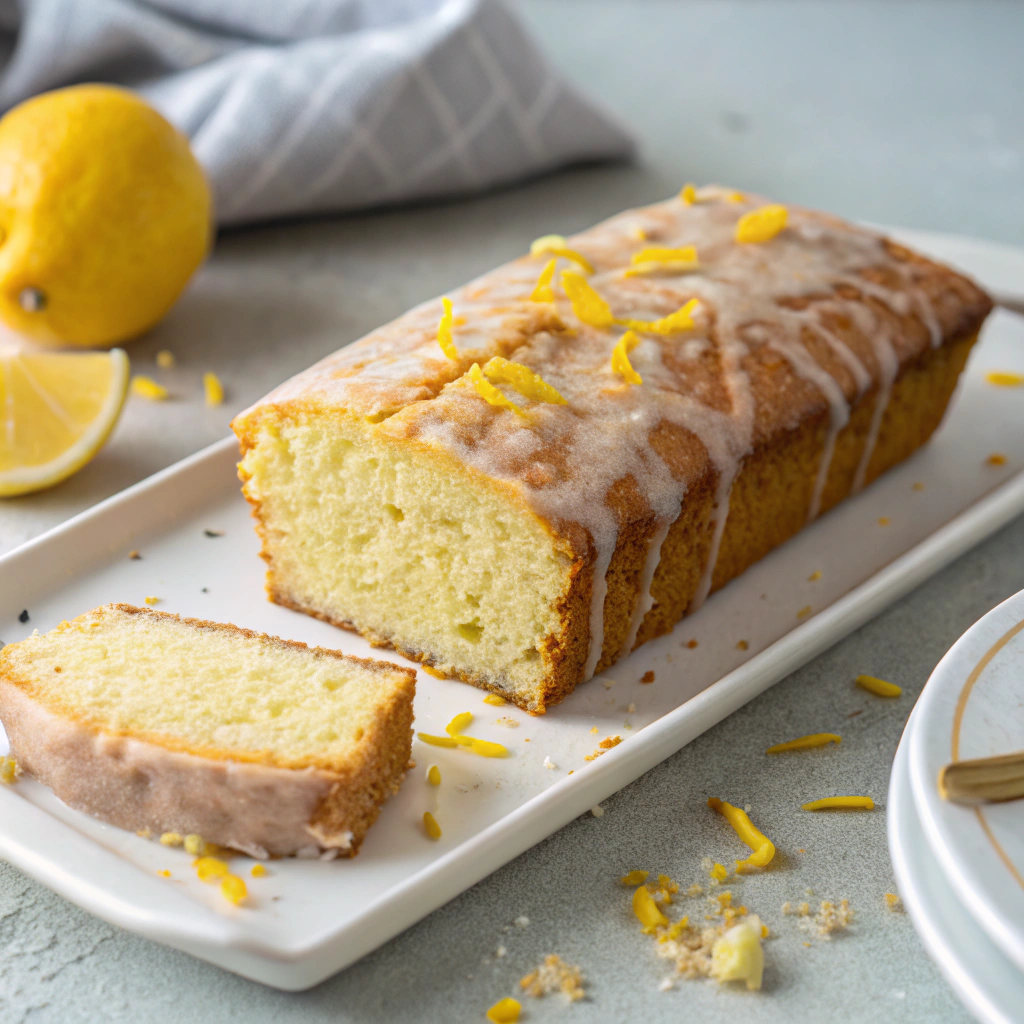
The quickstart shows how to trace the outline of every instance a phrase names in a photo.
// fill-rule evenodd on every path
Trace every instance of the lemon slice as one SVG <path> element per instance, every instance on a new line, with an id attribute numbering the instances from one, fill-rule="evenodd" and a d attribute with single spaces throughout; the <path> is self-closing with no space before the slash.
<path id="1" fill-rule="evenodd" d="M 101 353 L 0 352 L 0 497 L 24 494 L 55 485 L 74 473 L 91 460 L 103 445 L 117 421 L 124 402 L 129 376 L 129 360 L 122 349 Z"/>

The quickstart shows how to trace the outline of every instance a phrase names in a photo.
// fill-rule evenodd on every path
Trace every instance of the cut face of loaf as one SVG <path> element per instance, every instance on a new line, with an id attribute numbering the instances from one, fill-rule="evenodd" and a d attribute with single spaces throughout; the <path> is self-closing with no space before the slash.
<path id="1" fill-rule="evenodd" d="M 365 634 L 448 675 L 494 690 L 532 712 L 540 712 L 638 645 L 668 630 L 689 610 L 814 518 L 911 454 L 936 428 L 991 302 L 973 283 L 872 233 L 823 215 L 790 207 L 784 229 L 754 242 L 737 241 L 739 220 L 763 207 L 763 200 L 705 188 L 692 196 L 625 213 L 548 251 L 517 260 L 452 294 L 451 345 L 439 343 L 440 301 L 426 304 L 286 383 L 234 421 L 244 454 L 239 469 L 261 533 L 271 599 Z M 528 371 L 502 372 L 503 358 Z"/>
<path id="2" fill-rule="evenodd" d="M 262 856 L 307 853 L 354 854 L 385 799 L 400 785 L 410 755 L 414 672 L 228 626 L 122 605 L 109 605 L 0 650 L 0 715 L 18 763 L 69 804 L 126 829 L 200 834 L 206 841 Z"/>

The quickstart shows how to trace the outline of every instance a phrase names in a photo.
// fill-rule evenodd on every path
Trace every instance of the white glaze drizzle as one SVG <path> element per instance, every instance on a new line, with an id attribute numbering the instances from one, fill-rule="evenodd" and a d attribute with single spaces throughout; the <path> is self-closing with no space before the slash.
<path id="1" fill-rule="evenodd" d="M 559 287 L 554 307 L 527 301 L 544 260 L 522 257 L 451 294 L 457 315 L 466 319 L 453 333 L 460 361 L 446 360 L 436 344 L 439 301 L 428 302 L 284 385 L 260 404 L 309 399 L 361 415 L 401 410 L 377 429 L 436 443 L 486 475 L 513 484 L 537 513 L 555 524 L 579 524 L 592 540 L 590 642 L 583 677 L 590 678 L 601 660 L 608 569 L 618 541 L 618 520 L 605 502 L 611 486 L 629 476 L 656 519 L 623 652 L 629 651 L 653 602 L 650 592 L 665 535 L 678 516 L 688 480 L 677 480 L 651 446 L 651 434 L 664 421 L 686 429 L 698 439 L 717 475 L 710 550 L 689 610 L 697 609 L 710 591 L 727 520 L 732 484 L 753 443 L 756 405 L 746 364 L 764 345 L 781 355 L 794 378 L 810 383 L 828 407 L 829 426 L 808 512 L 812 519 L 818 512 L 839 430 L 848 422 L 851 403 L 875 385 L 879 391 L 855 486 L 862 486 L 899 365 L 892 340 L 862 299 L 845 299 L 835 289 L 846 282 L 902 317 L 915 311 L 936 344 L 943 336 L 941 324 L 917 280 L 918 267 L 894 257 L 881 237 L 830 218 L 791 207 L 789 228 L 767 244 L 738 245 L 732 238 L 737 218 L 765 202 L 756 196 L 730 203 L 724 190 L 707 188 L 690 207 L 677 200 L 622 214 L 568 241 L 595 265 L 590 283 L 621 318 L 654 319 L 671 313 L 692 297 L 700 301 L 694 329 L 668 338 L 646 335 L 630 357 L 645 383 L 629 387 L 610 370 L 610 353 L 622 328 L 603 330 L 581 325 Z M 483 362 L 498 353 L 532 367 L 567 398 L 568 406 L 541 405 L 509 396 L 530 408 L 528 421 L 486 405 L 462 376 L 472 360 Z M 675 276 L 625 277 L 631 255 L 647 245 L 674 247 L 692 244 L 698 248 L 699 271 Z M 821 321 L 826 309 L 852 317 L 875 354 L 874 371 Z M 822 340 L 853 383 L 844 384 L 806 348 L 803 330 Z M 875 266 L 894 271 L 901 284 L 891 289 L 860 275 Z M 550 333 L 541 321 L 555 312 L 572 335 Z M 560 259 L 559 270 L 579 269 Z M 686 384 L 692 366 L 696 387 Z M 783 300 L 803 300 L 791 309 Z"/>

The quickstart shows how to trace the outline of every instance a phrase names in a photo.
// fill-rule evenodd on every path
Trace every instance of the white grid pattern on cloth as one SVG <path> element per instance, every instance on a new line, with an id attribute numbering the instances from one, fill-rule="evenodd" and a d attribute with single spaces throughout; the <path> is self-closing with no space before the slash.
<path id="1" fill-rule="evenodd" d="M 357 0 L 259 0 L 223 5 L 206 0 L 104 0 L 103 4 L 81 5 L 78 0 L 37 0 L 21 9 L 18 47 L 0 72 L 0 105 L 8 106 L 43 89 L 82 80 L 119 81 L 139 89 L 192 137 L 195 149 L 214 185 L 219 219 L 224 225 L 477 191 L 576 161 L 629 156 L 633 142 L 617 124 L 578 95 L 552 69 L 501 0 Z"/>

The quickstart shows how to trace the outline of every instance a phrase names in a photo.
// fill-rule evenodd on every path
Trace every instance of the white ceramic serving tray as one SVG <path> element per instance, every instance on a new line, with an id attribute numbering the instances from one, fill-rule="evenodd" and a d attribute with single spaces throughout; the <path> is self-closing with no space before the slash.
<path id="1" fill-rule="evenodd" d="M 0 855 L 69 899 L 109 921 L 280 989 L 304 989 L 348 965 L 621 788 L 858 626 L 1024 510 L 1024 391 L 994 388 L 983 381 L 986 369 L 1024 371 L 1024 319 L 1002 311 L 991 317 L 945 425 L 927 447 L 862 494 L 826 516 L 709 600 L 701 612 L 586 685 L 542 718 L 483 703 L 480 690 L 418 673 L 415 728 L 437 734 L 458 711 L 474 711 L 472 734 L 506 744 L 512 756 L 496 761 L 413 742 L 416 768 L 386 806 L 356 859 L 330 862 L 276 861 L 264 879 L 248 879 L 247 860 L 239 858 L 252 897 L 237 909 L 194 878 L 187 855 L 72 812 L 31 779 L 0 789 Z M 360 655 L 372 653 L 362 638 L 266 602 L 257 543 L 235 475 L 235 446 L 229 439 L 171 467 L 0 559 L 0 638 L 10 643 L 106 602 L 159 597 L 161 609 L 235 624 Z M 1013 298 L 1013 282 L 1024 284 L 1024 251 L 917 235 L 910 242 L 960 264 L 999 293 Z M 420 820 L 429 808 L 444 829 L 440 842 L 426 838 Z M 603 737 L 617 735 L 624 741 L 594 761 L 585 760 Z M 444 783 L 430 788 L 422 776 L 432 762 L 440 766 Z M 1004 466 L 985 465 L 993 451 L 1008 457 Z M 639 682 L 652 669 L 655 683 Z"/>

